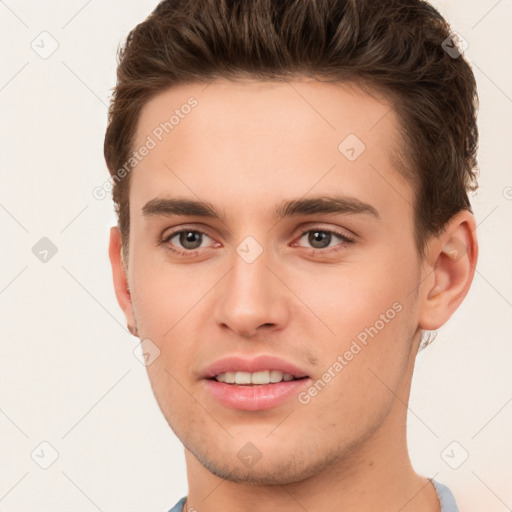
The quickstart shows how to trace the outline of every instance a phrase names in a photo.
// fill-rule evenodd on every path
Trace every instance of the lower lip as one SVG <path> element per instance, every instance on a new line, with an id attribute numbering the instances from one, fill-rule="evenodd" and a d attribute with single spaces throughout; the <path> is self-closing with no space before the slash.
<path id="1" fill-rule="evenodd" d="M 231 408 L 252 411 L 264 410 L 279 406 L 298 394 L 300 390 L 309 384 L 310 378 L 304 378 L 291 381 L 286 381 L 265 385 L 238 385 L 228 384 L 209 379 L 205 380 L 207 389 L 215 399 L 223 405 Z"/>

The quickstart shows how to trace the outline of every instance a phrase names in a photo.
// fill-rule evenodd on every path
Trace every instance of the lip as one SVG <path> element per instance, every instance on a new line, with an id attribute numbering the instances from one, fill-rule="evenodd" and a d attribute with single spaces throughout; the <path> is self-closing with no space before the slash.
<path id="1" fill-rule="evenodd" d="M 280 358 L 266 355 L 261 355 L 250 359 L 237 356 L 232 356 L 220 359 L 211 364 L 203 373 L 203 378 L 210 379 L 220 374 L 228 372 L 235 372 L 240 371 L 253 373 L 255 372 L 269 370 L 276 370 L 291 374 L 296 378 L 308 377 L 307 372 L 288 362 Z"/>
<path id="2" fill-rule="evenodd" d="M 205 379 L 204 381 L 207 391 L 222 405 L 229 408 L 250 411 L 256 411 L 268 409 L 279 406 L 300 392 L 300 390 L 311 384 L 311 378 L 303 378 L 303 379 L 257 386 L 228 384 L 212 380 Z"/>
<path id="3" fill-rule="evenodd" d="M 305 371 L 293 364 L 275 356 L 260 355 L 249 359 L 237 356 L 228 357 L 217 360 L 204 371 L 203 376 L 205 386 L 210 395 L 222 405 L 229 408 L 251 411 L 256 411 L 268 409 L 279 406 L 298 394 L 302 388 L 310 385 L 311 379 Z M 297 380 L 261 385 L 244 385 L 228 384 L 216 381 L 213 377 L 223 373 L 240 371 L 253 373 L 266 370 L 276 370 L 293 375 Z"/>

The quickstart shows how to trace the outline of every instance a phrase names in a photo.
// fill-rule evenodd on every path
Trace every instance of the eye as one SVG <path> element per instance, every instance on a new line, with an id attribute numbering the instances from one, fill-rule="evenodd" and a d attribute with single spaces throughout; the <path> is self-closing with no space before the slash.
<path id="1" fill-rule="evenodd" d="M 203 237 L 211 238 L 204 232 L 196 229 L 183 229 L 171 233 L 165 237 L 162 241 L 163 244 L 168 244 L 167 249 L 178 254 L 188 254 L 202 247 Z M 175 244 L 180 244 L 178 248 L 174 248 Z M 173 239 L 177 239 L 175 243 L 172 242 Z M 181 245 L 183 250 L 179 250 Z"/>
<path id="2" fill-rule="evenodd" d="M 316 228 L 312 228 L 302 232 L 299 240 L 307 236 L 307 243 L 309 243 L 313 249 L 320 250 L 328 248 L 332 241 L 333 237 L 338 238 L 342 242 L 336 245 L 341 246 L 353 243 L 356 241 L 346 235 L 334 230 Z M 326 253 L 331 251 L 322 251 Z"/>

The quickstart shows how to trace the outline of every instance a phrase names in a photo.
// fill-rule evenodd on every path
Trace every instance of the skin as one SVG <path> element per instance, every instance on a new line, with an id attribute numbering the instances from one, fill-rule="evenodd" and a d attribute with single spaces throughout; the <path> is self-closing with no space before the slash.
<path id="1" fill-rule="evenodd" d="M 116 294 L 129 326 L 143 340 L 148 338 L 160 349 L 160 355 L 147 369 L 152 388 L 167 422 L 185 446 L 189 491 L 186 510 L 208 512 L 280 510 L 284 512 L 331 509 L 352 512 L 363 510 L 432 512 L 441 510 L 432 483 L 414 472 L 407 451 L 405 426 L 411 381 L 422 329 L 434 330 L 442 326 L 462 302 L 471 284 L 478 253 L 474 217 L 466 210 L 453 217 L 442 234 L 429 240 L 424 258 L 418 256 L 414 240 L 412 185 L 394 169 L 392 154 L 399 145 L 397 117 L 386 102 L 353 86 L 322 83 L 305 77 L 289 83 L 217 80 L 205 88 L 204 84 L 181 85 L 159 94 L 146 104 L 140 115 L 135 146 L 139 147 L 156 126 L 194 95 L 199 104 L 133 169 L 131 177 L 129 261 L 123 266 L 119 228 L 111 228 L 110 253 Z M 224 408 L 208 394 L 200 377 L 203 369 L 222 356 L 268 354 L 282 357 L 303 369 L 316 382 L 366 327 L 371 326 L 397 302 L 402 308 L 332 380 L 304 406 L 295 397 L 277 408 L 254 412 Z M 379 214 L 357 213 L 298 215 L 276 220 L 272 210 L 284 200 L 334 195 L 346 195 L 371 205 Z M 202 217 L 143 215 L 142 209 L 149 200 L 166 197 L 208 201 L 225 216 L 223 220 Z M 340 142 L 351 132 L 364 142 L 366 150 L 352 163 L 337 149 Z M 261 255 L 250 265 L 236 253 L 236 247 L 249 235 L 264 249 Z M 249 442 L 262 454 L 258 463 L 248 468 L 236 454 Z M 197 235 L 195 251 L 178 236 L 163 240 L 178 229 L 205 230 L 206 236 Z M 312 235 L 315 231 L 336 230 L 355 240 L 350 244 L 332 234 L 322 245 Z M 169 246 L 189 254 L 172 254 Z"/>

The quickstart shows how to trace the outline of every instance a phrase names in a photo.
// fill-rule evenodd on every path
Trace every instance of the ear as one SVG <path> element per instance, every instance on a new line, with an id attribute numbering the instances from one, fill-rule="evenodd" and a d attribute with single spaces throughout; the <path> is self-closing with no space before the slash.
<path id="1" fill-rule="evenodd" d="M 426 330 L 436 330 L 446 323 L 461 303 L 467 294 L 473 279 L 478 255 L 478 245 L 476 235 L 476 224 L 473 215 L 467 210 L 463 210 L 452 217 L 441 234 L 429 241 L 424 259 L 424 263 L 420 294 L 419 327 Z"/>
<path id="2" fill-rule="evenodd" d="M 128 285 L 127 270 L 123 261 L 122 254 L 122 242 L 120 230 L 117 226 L 112 226 L 110 232 L 109 256 L 112 267 L 114 288 L 118 302 L 125 315 L 127 323 L 128 329 L 134 336 L 138 336 L 130 293 Z"/>

